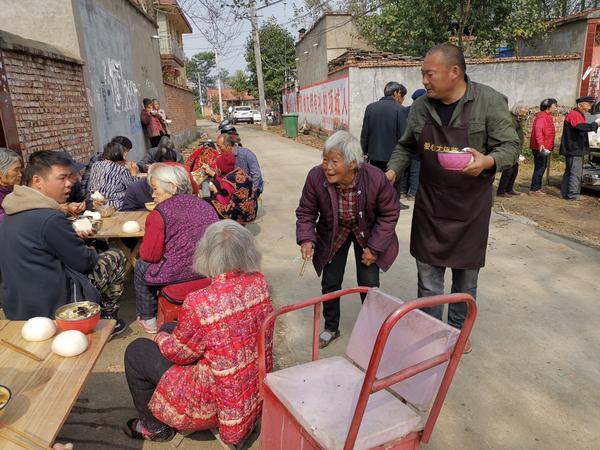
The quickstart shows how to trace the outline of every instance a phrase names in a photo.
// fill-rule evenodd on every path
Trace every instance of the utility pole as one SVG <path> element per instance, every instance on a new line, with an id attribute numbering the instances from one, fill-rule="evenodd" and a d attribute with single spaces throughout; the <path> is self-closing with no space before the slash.
<path id="1" fill-rule="evenodd" d="M 215 61 L 217 73 L 217 83 L 219 102 L 219 110 L 222 121 L 224 118 L 224 114 L 223 110 L 222 97 L 221 85 L 219 69 L 219 54 L 218 49 L 215 48 Z"/>
<path id="2" fill-rule="evenodd" d="M 250 20 L 252 25 L 252 29 L 257 76 L 259 97 L 261 118 L 261 125 L 263 130 L 267 131 L 266 104 L 265 99 L 264 86 L 261 55 L 259 35 L 256 12 L 256 0 L 251 0 L 249 7 L 250 7 Z"/>
<path id="3" fill-rule="evenodd" d="M 201 85 L 200 78 L 200 73 L 198 70 L 197 75 L 197 83 L 198 89 L 199 103 L 200 107 L 201 115 L 204 116 L 203 102 Z"/>

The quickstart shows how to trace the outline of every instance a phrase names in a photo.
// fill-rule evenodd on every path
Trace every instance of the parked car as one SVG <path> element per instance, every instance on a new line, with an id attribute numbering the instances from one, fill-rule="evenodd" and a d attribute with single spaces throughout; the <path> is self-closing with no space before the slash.
<path id="1" fill-rule="evenodd" d="M 232 123 L 234 124 L 242 122 L 254 123 L 254 118 L 252 114 L 251 107 L 249 106 L 236 106 L 233 111 L 232 118 Z"/>
<path id="2" fill-rule="evenodd" d="M 261 116 L 260 111 L 256 110 L 251 110 L 251 111 L 253 118 L 253 122 L 257 122 L 260 123 L 261 121 Z"/>

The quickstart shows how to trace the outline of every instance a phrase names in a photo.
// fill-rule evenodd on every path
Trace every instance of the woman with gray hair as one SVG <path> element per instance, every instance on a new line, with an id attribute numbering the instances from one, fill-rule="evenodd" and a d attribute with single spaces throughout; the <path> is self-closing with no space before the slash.
<path id="1" fill-rule="evenodd" d="M 196 272 L 209 275 L 212 283 L 208 287 L 188 294 L 180 312 L 177 324 L 165 324 L 154 340 L 138 339 L 129 345 L 125 354 L 125 374 L 139 417 L 129 420 L 124 428 L 125 433 L 132 438 L 161 441 L 171 440 L 177 430 L 199 430 L 217 427 L 224 443 L 241 447 L 244 440 L 252 431 L 260 417 L 262 401 L 259 392 L 257 338 L 260 328 L 266 317 L 273 310 L 266 280 L 260 272 L 261 255 L 252 234 L 242 226 L 230 220 L 225 220 L 209 226 L 195 251 L 193 266 Z M 267 371 L 272 370 L 272 327 L 267 335 Z"/>
<path id="2" fill-rule="evenodd" d="M 0 147 L 0 223 L 3 221 L 5 213 L 2 207 L 2 203 L 5 197 L 13 191 L 13 187 L 20 184 L 22 176 L 23 163 L 19 154 L 7 148 Z"/>
<path id="3" fill-rule="evenodd" d="M 338 131 L 327 139 L 324 147 L 322 164 L 311 169 L 306 180 L 299 205 L 296 211 L 297 221 L 296 228 L 297 242 L 301 247 L 301 254 L 304 261 L 312 259 L 317 275 L 323 274 L 321 284 L 323 294 L 341 289 L 347 257 L 351 243 L 354 248 L 358 285 L 373 287 L 379 286 L 379 270 L 387 271 L 397 257 L 399 245 L 395 230 L 399 216 L 400 208 L 396 192 L 381 170 L 363 161 L 361 146 L 358 140 L 346 131 Z M 323 304 L 323 315 L 325 319 L 325 329 L 320 337 L 320 346 L 324 347 L 339 336 L 340 305 L 337 299 Z"/>
<path id="4" fill-rule="evenodd" d="M 148 178 L 156 208 L 148 215 L 145 225 L 145 235 L 140 248 L 140 258 L 135 267 L 134 280 L 136 295 L 136 312 L 139 324 L 148 333 L 157 333 L 156 315 L 157 311 L 157 290 L 163 286 L 195 280 L 203 277 L 192 270 L 192 260 L 194 249 L 209 225 L 218 221 L 218 215 L 209 203 L 193 195 L 189 174 L 183 166 L 175 166 L 164 163 L 158 163 L 150 166 Z"/>
<path id="5" fill-rule="evenodd" d="M 498 184 L 497 196 L 509 198 L 513 196 L 517 196 L 522 193 L 513 190 L 519 169 L 519 160 L 513 166 L 503 171 Z M 529 109 L 525 103 L 517 100 L 511 109 L 512 122 L 519 138 L 519 156 L 521 152 L 524 144 L 524 132 L 523 127 L 529 114 Z"/>

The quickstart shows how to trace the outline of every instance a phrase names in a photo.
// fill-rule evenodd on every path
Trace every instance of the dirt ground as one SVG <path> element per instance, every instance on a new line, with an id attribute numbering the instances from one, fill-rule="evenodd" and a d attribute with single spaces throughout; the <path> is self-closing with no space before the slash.
<path id="1" fill-rule="evenodd" d="M 567 201 L 560 198 L 560 184 L 564 170 L 564 163 L 554 160 L 550 173 L 550 185 L 542 186 L 547 195 L 542 198 L 528 195 L 534 163 L 530 160 L 526 160 L 520 167 L 515 189 L 525 194 L 517 197 L 507 198 L 495 197 L 495 210 L 500 213 L 506 213 L 526 217 L 535 222 L 541 229 L 565 236 L 571 237 L 585 244 L 600 248 L 600 193 L 594 191 L 584 190 L 579 201 Z M 544 175 L 544 184 L 547 179 Z"/>

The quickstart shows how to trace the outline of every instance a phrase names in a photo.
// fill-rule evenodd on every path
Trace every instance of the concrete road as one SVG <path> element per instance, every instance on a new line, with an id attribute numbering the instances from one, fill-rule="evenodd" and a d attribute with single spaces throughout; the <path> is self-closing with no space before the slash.
<path id="1" fill-rule="evenodd" d="M 479 287 L 479 315 L 472 340 L 473 350 L 462 361 L 427 449 L 600 449 L 600 329 L 597 325 L 598 303 L 600 299 L 600 252 L 563 238 L 539 231 L 532 225 L 494 214 L 491 223 L 487 265 L 481 273 Z M 298 276 L 301 262 L 295 240 L 295 210 L 308 169 L 320 162 L 320 151 L 254 128 L 239 126 L 243 143 L 257 153 L 266 180 L 259 220 L 248 227 L 257 238 L 264 254 L 264 271 L 270 283 L 274 303 L 281 305 L 320 294 L 320 283 L 313 270 L 307 270 L 303 278 Z M 164 449 L 166 445 L 134 442 L 120 432 L 120 424 L 135 414 L 123 374 L 122 357 L 126 346 L 133 338 L 144 335 L 134 323 L 127 334 L 109 343 L 61 433 L 61 440 L 75 441 L 77 449 L 126 448 Z M 408 251 L 412 208 L 402 213 L 397 229 L 402 250 L 395 264 L 382 278 L 382 290 L 408 300 L 416 295 L 416 272 L 414 262 Z M 309 360 L 310 313 L 296 313 L 277 326 L 277 366 L 284 367 Z M 360 306 L 358 297 L 343 304 L 342 337 L 324 351 L 324 356 L 342 353 Z M 181 449 L 220 449 L 209 433 L 197 433 L 180 444 Z M 130 288 L 123 300 L 123 317 L 133 323 L 133 292 Z M 353 256 L 349 256 L 345 287 L 356 286 Z M 217 125 L 202 122 L 212 133 Z"/>

